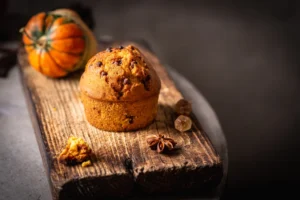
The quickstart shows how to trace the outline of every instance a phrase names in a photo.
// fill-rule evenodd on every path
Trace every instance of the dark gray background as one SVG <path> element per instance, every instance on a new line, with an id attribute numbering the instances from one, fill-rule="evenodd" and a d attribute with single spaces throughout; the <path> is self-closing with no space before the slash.
<path id="1" fill-rule="evenodd" d="M 300 176 L 299 171 L 300 128 L 299 121 L 300 103 L 299 54 L 299 14 L 297 1 L 225 1 L 184 1 L 150 0 L 146 1 L 136 0 L 119 1 L 107 0 L 82 0 L 85 4 L 93 8 L 93 14 L 96 21 L 95 32 L 97 36 L 110 35 L 118 39 L 122 39 L 139 37 L 144 38 L 150 43 L 161 59 L 169 64 L 189 79 L 209 101 L 218 116 L 228 141 L 229 151 L 229 176 L 227 192 L 228 197 L 243 195 L 250 196 L 254 195 L 259 196 L 257 190 L 269 195 L 274 194 L 287 196 L 294 192 L 295 187 Z M 57 7 L 64 7 L 74 1 L 66 0 L 54 0 L 50 1 L 32 0 L 23 1 L 11 0 L 8 5 L 8 11 L 31 15 L 37 12 Z"/>

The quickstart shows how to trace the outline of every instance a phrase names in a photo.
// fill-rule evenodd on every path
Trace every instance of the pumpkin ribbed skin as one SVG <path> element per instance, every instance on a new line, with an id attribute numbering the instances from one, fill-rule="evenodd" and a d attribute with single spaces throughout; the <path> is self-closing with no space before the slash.
<path id="1" fill-rule="evenodd" d="M 97 50 L 97 44 L 93 34 L 76 13 L 67 9 L 60 9 L 48 13 L 42 12 L 37 14 L 31 18 L 23 29 L 23 41 L 30 65 L 36 70 L 49 77 L 56 78 L 65 76 L 69 73 L 75 71 L 80 68 L 84 67 L 89 58 L 95 54 Z"/>

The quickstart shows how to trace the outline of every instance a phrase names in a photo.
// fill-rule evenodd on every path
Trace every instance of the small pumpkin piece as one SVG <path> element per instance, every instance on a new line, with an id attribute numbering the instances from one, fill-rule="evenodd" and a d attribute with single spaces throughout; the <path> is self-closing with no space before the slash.
<path id="1" fill-rule="evenodd" d="M 82 138 L 77 138 L 73 136 L 71 136 L 68 140 L 67 144 L 65 148 L 61 153 L 58 158 L 59 161 L 67 165 L 73 165 L 78 163 L 82 163 L 82 166 L 86 166 L 90 164 L 89 163 L 90 159 L 92 152 L 91 148 L 88 145 Z M 84 165 L 84 162 L 88 162 L 86 163 Z"/>

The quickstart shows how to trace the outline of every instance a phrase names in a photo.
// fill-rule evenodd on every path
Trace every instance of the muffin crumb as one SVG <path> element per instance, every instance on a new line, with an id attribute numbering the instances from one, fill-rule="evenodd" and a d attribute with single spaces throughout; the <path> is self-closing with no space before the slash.
<path id="1" fill-rule="evenodd" d="M 67 144 L 65 148 L 61 153 L 58 158 L 59 161 L 67 165 L 71 165 L 84 162 L 89 161 L 92 151 L 90 147 L 88 145 L 82 138 L 79 138 L 72 136 L 70 137 L 69 138 Z"/>
<path id="2" fill-rule="evenodd" d="M 89 160 L 86 161 L 81 164 L 82 167 L 87 167 L 92 165 L 91 161 Z"/>

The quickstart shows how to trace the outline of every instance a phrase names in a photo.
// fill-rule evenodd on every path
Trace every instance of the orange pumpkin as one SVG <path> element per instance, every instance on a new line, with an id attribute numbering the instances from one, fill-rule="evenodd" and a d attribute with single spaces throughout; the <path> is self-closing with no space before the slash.
<path id="1" fill-rule="evenodd" d="M 20 30 L 24 34 L 22 39 L 27 53 L 28 53 L 28 59 L 31 66 L 36 70 L 49 77 L 56 78 L 65 76 L 69 73 L 84 67 L 89 58 L 93 56 L 97 51 L 97 42 L 92 32 L 76 13 L 74 11 L 67 9 L 59 9 L 47 13 L 43 12 L 36 14 L 30 19 L 25 27 Z"/>

